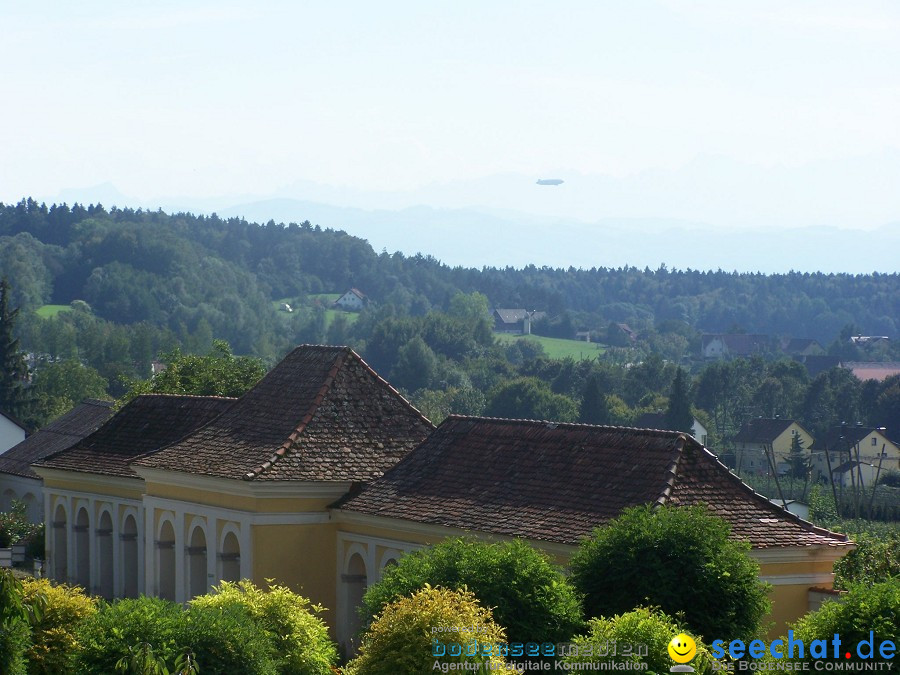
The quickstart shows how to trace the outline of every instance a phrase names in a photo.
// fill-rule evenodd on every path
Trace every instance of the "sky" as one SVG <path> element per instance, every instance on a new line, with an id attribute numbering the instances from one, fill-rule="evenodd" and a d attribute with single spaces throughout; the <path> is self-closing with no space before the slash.
<path id="1" fill-rule="evenodd" d="M 128 205 L 222 209 L 276 197 L 365 209 L 433 208 L 499 210 L 593 222 L 611 218 L 668 219 L 718 228 L 829 226 L 872 230 L 900 220 L 900 3 L 890 1 L 764 0 L 507 1 L 250 2 L 16 2 L 0 0 L 0 201 L 12 202 L 29 195 L 45 199 L 89 199 L 101 193 Z M 535 186 L 537 178 L 562 178 L 561 187 Z"/>

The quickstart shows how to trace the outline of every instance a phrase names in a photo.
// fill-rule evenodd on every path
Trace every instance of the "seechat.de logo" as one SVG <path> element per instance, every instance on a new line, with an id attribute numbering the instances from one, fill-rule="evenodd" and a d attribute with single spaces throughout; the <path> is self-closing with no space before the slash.
<path id="1" fill-rule="evenodd" d="M 694 668 L 686 664 L 695 657 L 697 650 L 695 640 L 685 633 L 681 633 L 672 638 L 668 646 L 668 652 L 673 661 L 678 664 L 670 668 L 670 672 L 694 672 Z"/>

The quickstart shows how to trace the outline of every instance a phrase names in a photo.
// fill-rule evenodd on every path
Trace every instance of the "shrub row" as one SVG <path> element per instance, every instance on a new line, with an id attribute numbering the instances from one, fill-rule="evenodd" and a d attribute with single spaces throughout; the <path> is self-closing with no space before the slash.
<path id="1" fill-rule="evenodd" d="M 338 654 L 319 615 L 322 609 L 284 587 L 272 584 L 262 590 L 248 581 L 224 583 L 209 594 L 194 599 L 187 607 L 149 596 L 109 603 L 87 597 L 80 588 L 54 584 L 46 580 L 16 580 L 8 570 L 0 572 L 0 670 L 4 675 L 66 673 L 162 672 L 243 673 L 250 675 L 330 675 Z"/>

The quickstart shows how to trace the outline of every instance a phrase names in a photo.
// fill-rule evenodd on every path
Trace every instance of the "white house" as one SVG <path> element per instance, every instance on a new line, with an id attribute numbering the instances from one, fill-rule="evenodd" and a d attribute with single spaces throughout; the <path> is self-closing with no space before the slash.
<path id="1" fill-rule="evenodd" d="M 665 413 L 644 413 L 635 420 L 635 427 L 650 429 L 666 429 L 665 417 Z M 697 441 L 706 447 L 708 438 L 708 430 L 697 418 L 693 418 L 691 434 Z"/>
<path id="2" fill-rule="evenodd" d="M 13 417 L 0 410 L 0 454 L 5 452 L 25 439 L 26 431 L 23 425 Z"/>
<path id="3" fill-rule="evenodd" d="M 367 296 L 359 290 L 355 288 L 351 288 L 334 302 L 335 307 L 351 311 L 359 311 L 368 304 L 369 300 Z"/>

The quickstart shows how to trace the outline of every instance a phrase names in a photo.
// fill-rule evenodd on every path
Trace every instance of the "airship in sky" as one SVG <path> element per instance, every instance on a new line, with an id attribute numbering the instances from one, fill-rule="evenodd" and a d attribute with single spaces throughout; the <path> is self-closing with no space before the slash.
<path id="1" fill-rule="evenodd" d="M 564 181 L 561 179 L 540 179 L 536 181 L 538 185 L 552 185 L 554 186 L 562 184 Z"/>

